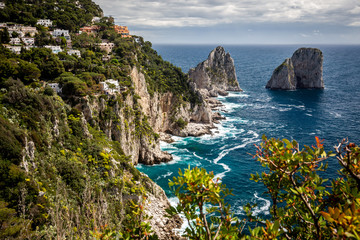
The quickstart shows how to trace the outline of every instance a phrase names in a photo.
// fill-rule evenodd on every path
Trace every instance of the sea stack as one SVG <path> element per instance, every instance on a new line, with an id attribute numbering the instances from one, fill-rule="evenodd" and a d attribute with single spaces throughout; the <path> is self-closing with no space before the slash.
<path id="1" fill-rule="evenodd" d="M 234 62 L 229 53 L 226 53 L 222 46 L 219 46 L 211 52 L 206 60 L 198 64 L 196 68 L 189 69 L 189 76 L 190 80 L 194 83 L 196 89 L 205 90 L 206 94 L 213 97 L 220 95 L 228 95 L 227 91 L 242 91 L 238 83 L 235 69 Z"/>
<path id="2" fill-rule="evenodd" d="M 308 89 L 315 88 L 322 89 L 324 88 L 323 75 L 323 55 L 320 49 L 313 48 L 301 48 L 296 50 L 291 58 L 287 58 L 282 64 L 275 69 L 270 80 L 269 80 L 265 88 L 274 89 L 288 90 L 303 89 Z"/>

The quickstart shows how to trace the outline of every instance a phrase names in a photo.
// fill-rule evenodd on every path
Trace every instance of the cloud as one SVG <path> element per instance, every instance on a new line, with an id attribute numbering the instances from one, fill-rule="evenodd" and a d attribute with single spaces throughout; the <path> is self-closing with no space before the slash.
<path id="1" fill-rule="evenodd" d="M 353 22 L 349 24 L 348 25 L 348 26 L 355 27 L 360 27 L 360 21 L 355 21 L 357 22 Z"/>
<path id="2" fill-rule="evenodd" d="M 153 27 L 175 27 L 212 26 L 227 23 L 247 23 L 252 22 L 264 23 L 262 22 L 287 23 L 292 22 L 337 23 L 341 22 L 345 25 L 357 24 L 360 7 L 357 0 L 275 0 L 271 1 L 265 0 L 229 0 L 225 1 L 221 0 L 164 0 L 160 1 L 148 0 L 95 0 L 103 9 L 106 15 L 111 15 L 115 18 L 116 22 L 134 26 Z"/>

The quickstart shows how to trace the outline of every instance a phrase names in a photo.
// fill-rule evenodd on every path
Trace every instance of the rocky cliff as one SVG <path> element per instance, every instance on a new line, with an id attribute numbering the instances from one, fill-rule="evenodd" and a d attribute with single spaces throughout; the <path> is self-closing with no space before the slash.
<path id="1" fill-rule="evenodd" d="M 223 47 L 219 46 L 211 52 L 206 60 L 198 64 L 196 68 L 190 69 L 189 73 L 189 77 L 191 81 L 195 84 L 195 88 L 203 90 L 202 94 L 214 97 L 218 95 L 227 95 L 227 91 L 242 91 L 238 83 L 235 69 L 234 62 L 229 53 L 226 53 Z"/>
<path id="2" fill-rule="evenodd" d="M 279 66 L 275 69 L 270 80 L 267 82 L 266 88 L 274 89 L 291 90 L 307 88 L 324 88 L 323 77 L 323 56 L 322 52 L 318 49 L 314 48 L 301 48 L 294 52 L 292 57 L 287 59 Z"/>

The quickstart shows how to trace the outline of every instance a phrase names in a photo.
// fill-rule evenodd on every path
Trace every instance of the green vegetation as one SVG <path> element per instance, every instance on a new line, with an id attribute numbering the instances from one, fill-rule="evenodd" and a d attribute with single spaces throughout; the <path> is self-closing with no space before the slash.
<path id="1" fill-rule="evenodd" d="M 53 20 L 53 24 L 59 28 L 71 30 L 71 32 L 78 31 L 81 26 L 91 22 L 93 16 L 101 16 L 102 14 L 100 7 L 90 0 L 5 0 L 6 7 L 0 11 L 0 22 L 14 22 L 34 26 L 37 22 L 38 19 L 48 19 Z"/>
<path id="2" fill-rule="evenodd" d="M 221 183 L 219 179 L 214 180 L 214 173 L 207 173 L 205 169 L 194 168 L 193 169 L 187 168 L 183 174 L 181 170 L 179 172 L 179 177 L 174 177 L 173 181 L 169 181 L 169 185 L 174 191 L 179 200 L 177 207 L 170 207 L 167 211 L 170 217 L 179 214 L 183 214 L 187 219 L 189 227 L 186 228 L 184 236 L 190 239 L 235 239 L 238 235 L 238 231 L 240 223 L 236 218 L 232 216 L 229 205 L 225 203 L 226 196 L 231 195 L 231 192 L 227 189 L 225 185 Z"/>
<path id="3" fill-rule="evenodd" d="M 248 205 L 245 208 L 249 217 L 243 221 L 257 222 L 259 226 L 249 229 L 249 234 L 243 234 L 241 225 L 233 219 L 229 206 L 224 203 L 224 198 L 230 193 L 223 184 L 215 181 L 212 173 L 208 174 L 204 169 L 188 169 L 169 183 L 169 187 L 178 186 L 174 191 L 179 200 L 177 208 L 172 207 L 168 210 L 170 214 L 183 213 L 190 224 L 185 233 L 190 239 L 334 239 L 360 239 L 360 147 L 344 140 L 335 148 L 336 154 L 326 153 L 320 140 L 316 136 L 316 146 L 307 146 L 303 149 L 299 149 L 299 144 L 295 141 L 268 139 L 264 137 L 254 156 L 266 170 L 260 174 L 252 174 L 251 179 L 264 185 L 267 189 L 266 193 L 272 200 L 271 216 L 269 219 L 259 219 L 251 215 L 252 206 Z M 321 177 L 321 172 L 326 171 L 327 166 L 325 160 L 335 155 L 342 168 L 339 171 L 339 177 L 330 181 Z M 211 225 L 208 220 L 217 224 Z M 204 211 L 204 206 L 207 206 L 207 211 Z M 213 216 L 212 212 L 219 212 Z"/>
<path id="4" fill-rule="evenodd" d="M 122 143 L 124 135 L 130 146 L 132 142 L 148 143 L 151 150 L 160 136 L 154 132 L 138 101 L 141 97 L 136 95 L 130 74 L 134 67 L 144 73 L 151 94 L 171 92 L 177 104 L 174 109 L 187 101 L 199 103 L 197 96 L 190 88 L 187 82 L 187 76 L 178 68 L 165 61 L 151 48 L 151 44 L 138 37 L 124 39 L 113 30 L 113 18 L 102 18 L 98 24 L 100 31 L 93 36 L 83 34 L 71 36 L 73 47 L 81 51 L 81 57 L 68 55 L 65 51 L 54 55 L 50 49 L 40 47 L 45 45 L 64 45 L 64 40 L 57 41 L 49 33 L 49 29 L 37 25 L 38 33 L 35 37 L 35 43 L 40 48 L 22 49 L 21 54 L 17 55 L 0 45 L 0 234 L 0 239 L 91 239 L 117 238 L 122 239 L 158 239 L 145 221 L 148 217 L 145 213 L 144 208 L 147 195 L 152 193 L 152 181 L 134 168 L 131 157 L 124 154 Z M 38 18 L 48 18 L 54 21 L 53 26 L 74 31 L 91 20 L 94 15 L 101 15 L 101 10 L 89 0 L 78 1 L 82 8 L 77 8 L 74 1 L 41 1 L 18 1 L 5 1 L 6 7 L 0 14 L 1 22 L 8 22 L 13 18 L 18 23 L 34 26 Z M 100 82 L 110 78 L 118 80 L 123 92 L 113 95 L 104 95 L 100 90 Z M 103 51 L 96 45 L 105 39 L 115 44 L 113 51 L 109 53 Z M 1 43 L 7 43 L 10 37 L 6 29 L 0 32 Z M 58 94 L 46 83 L 59 83 L 63 91 Z M 103 61 L 103 55 L 110 55 L 110 61 Z M 186 121 L 179 121 L 180 126 L 186 125 Z"/>

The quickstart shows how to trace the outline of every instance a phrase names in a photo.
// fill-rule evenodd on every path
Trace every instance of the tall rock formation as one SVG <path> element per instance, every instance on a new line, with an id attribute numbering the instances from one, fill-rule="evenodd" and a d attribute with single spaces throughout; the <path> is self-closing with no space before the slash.
<path id="1" fill-rule="evenodd" d="M 323 77 L 323 56 L 322 52 L 318 49 L 314 48 L 301 48 L 294 52 L 292 58 L 287 58 L 282 64 L 275 69 L 271 78 L 267 83 L 266 88 L 275 89 L 287 90 L 291 90 L 309 88 L 324 88 Z"/>
<path id="2" fill-rule="evenodd" d="M 198 64 L 196 68 L 190 69 L 189 73 L 189 77 L 192 82 L 196 84 L 194 87 L 200 90 L 203 90 L 202 93 L 210 96 L 225 95 L 229 94 L 225 91 L 242 91 L 237 80 L 235 69 L 234 62 L 229 53 L 226 53 L 223 47 L 219 46 L 211 52 L 206 60 Z"/>

